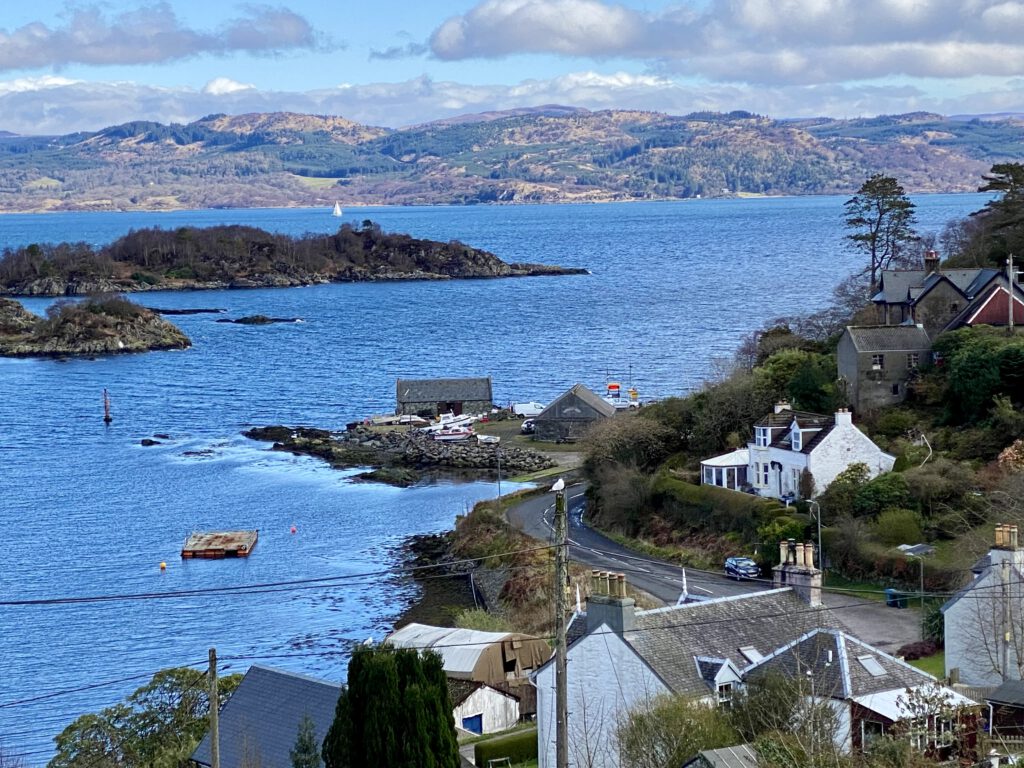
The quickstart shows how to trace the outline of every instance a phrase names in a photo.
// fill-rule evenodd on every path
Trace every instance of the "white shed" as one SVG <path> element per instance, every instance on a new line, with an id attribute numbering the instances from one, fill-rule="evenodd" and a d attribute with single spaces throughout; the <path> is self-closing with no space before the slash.
<path id="1" fill-rule="evenodd" d="M 449 678 L 448 685 L 456 727 L 477 734 L 487 734 L 509 729 L 518 723 L 520 714 L 518 698 L 508 693 L 479 682 Z"/>

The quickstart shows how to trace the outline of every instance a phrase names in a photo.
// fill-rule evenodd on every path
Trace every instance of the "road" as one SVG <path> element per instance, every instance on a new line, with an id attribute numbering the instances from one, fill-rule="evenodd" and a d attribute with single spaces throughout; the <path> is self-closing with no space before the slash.
<path id="1" fill-rule="evenodd" d="M 630 584 L 666 604 L 676 604 L 683 588 L 683 569 L 678 565 L 635 553 L 592 529 L 585 521 L 585 484 L 578 484 L 566 488 L 569 526 L 568 535 L 570 559 L 589 568 L 624 573 Z M 532 537 L 544 541 L 553 541 L 554 494 L 550 493 L 526 501 L 509 509 L 508 516 L 511 523 Z M 721 575 L 686 569 L 687 591 L 695 596 L 706 597 L 731 596 L 765 590 L 771 586 L 761 582 L 736 582 Z"/>
<path id="2" fill-rule="evenodd" d="M 586 524 L 585 483 L 567 487 L 569 529 L 568 534 L 570 559 L 590 568 L 624 573 L 631 585 L 667 605 L 675 604 L 682 592 L 683 570 L 680 566 L 636 553 L 609 539 Z M 901 646 L 920 639 L 920 613 L 916 610 L 897 610 L 885 607 L 884 603 L 867 600 L 858 595 L 824 592 L 822 599 L 852 635 L 891 654 Z M 532 537 L 544 541 L 553 541 L 554 493 L 547 494 L 528 500 L 509 509 L 507 514 L 511 523 Z M 686 569 L 687 590 L 691 595 L 709 598 L 749 594 L 771 588 L 768 582 L 734 581 L 718 574 Z"/>

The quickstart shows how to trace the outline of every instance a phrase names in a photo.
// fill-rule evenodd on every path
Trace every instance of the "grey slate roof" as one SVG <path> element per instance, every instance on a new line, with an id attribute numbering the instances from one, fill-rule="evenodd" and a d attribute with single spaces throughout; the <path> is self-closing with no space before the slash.
<path id="1" fill-rule="evenodd" d="M 947 280 L 968 299 L 973 299 L 982 288 L 997 274 L 998 270 L 987 268 L 943 270 L 930 273 L 923 270 L 884 270 L 881 277 L 881 289 L 871 300 L 877 303 L 900 304 L 918 300 L 941 281 Z"/>
<path id="2" fill-rule="evenodd" d="M 493 401 L 491 377 L 473 378 L 407 379 L 398 379 L 396 385 L 396 394 L 398 403 L 427 403 L 434 404 L 444 401 Z"/>
<path id="3" fill-rule="evenodd" d="M 612 417 L 615 413 L 615 407 L 610 403 L 604 400 L 581 383 L 576 383 L 567 391 L 553 400 L 534 420 L 535 422 L 551 419 L 561 419 L 565 418 L 560 405 L 561 401 L 574 396 L 603 417 Z"/>
<path id="4" fill-rule="evenodd" d="M 897 326 L 848 326 L 846 330 L 856 350 L 863 353 L 874 352 L 922 352 L 927 351 L 932 347 L 927 333 L 921 325 L 899 325 Z"/>
<path id="5" fill-rule="evenodd" d="M 343 686 L 339 684 L 280 670 L 255 665 L 249 668 L 240 684 L 220 712 L 220 755 L 222 768 L 238 768 L 247 762 L 251 765 L 256 758 L 261 768 L 287 768 L 291 766 L 290 752 L 294 747 L 303 715 L 308 714 L 313 721 L 316 741 L 321 744 L 334 718 L 337 701 Z M 208 732 L 190 758 L 200 765 L 211 766 L 210 739 Z"/>
<path id="6" fill-rule="evenodd" d="M 985 698 L 988 702 L 999 705 L 1007 705 L 1024 708 L 1024 681 L 1016 680 L 1007 680 L 986 696 Z"/>
<path id="7" fill-rule="evenodd" d="M 666 684 L 674 693 L 707 695 L 707 687 L 694 657 L 727 658 L 740 670 L 749 664 L 739 649 L 751 645 L 764 655 L 799 637 L 812 628 L 840 626 L 828 608 L 811 608 L 788 587 L 750 594 L 686 604 L 636 613 L 634 629 L 623 634 L 624 639 Z"/>
<path id="8" fill-rule="evenodd" d="M 835 427 L 835 417 L 831 416 L 796 410 L 785 410 L 779 413 L 770 413 L 760 419 L 754 426 L 770 427 L 772 439 L 771 446 L 790 450 L 791 444 L 791 435 L 789 428 L 795 419 L 802 430 L 817 429 L 818 431 L 802 442 L 801 454 L 810 454 L 814 449 Z"/>
<path id="9" fill-rule="evenodd" d="M 684 764 L 684 768 L 758 768 L 758 755 L 748 743 L 711 750 L 705 750 L 699 753 L 697 757 Z"/>
<path id="10" fill-rule="evenodd" d="M 776 649 L 773 653 L 744 671 L 745 680 L 771 672 L 778 673 L 790 679 L 803 679 L 807 672 L 811 671 L 817 695 L 843 699 L 897 689 L 903 690 L 934 682 L 932 676 L 878 649 L 839 630 L 812 630 L 791 644 Z M 869 666 L 877 665 L 883 674 L 874 675 L 860 660 L 861 656 Z"/>

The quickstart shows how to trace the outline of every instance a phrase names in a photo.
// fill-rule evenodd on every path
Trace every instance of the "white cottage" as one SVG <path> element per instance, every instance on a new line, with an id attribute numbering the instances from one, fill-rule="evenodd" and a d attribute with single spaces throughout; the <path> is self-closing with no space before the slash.
<path id="1" fill-rule="evenodd" d="M 884 452 L 852 423 L 852 412 L 842 408 L 832 416 L 793 410 L 788 403 L 781 403 L 754 425 L 754 438 L 745 449 L 710 458 L 701 463 L 702 483 L 738 490 L 751 490 L 763 497 L 801 499 L 801 478 L 805 470 L 811 474 L 814 495 L 822 492 L 842 472 L 855 463 L 864 463 L 871 478 L 891 470 L 896 458 Z M 746 465 L 739 464 L 745 457 Z"/>
<path id="2" fill-rule="evenodd" d="M 621 574 L 596 574 L 585 615 L 586 631 L 568 648 L 569 765 L 575 768 L 617 768 L 621 763 L 615 728 L 628 711 L 644 708 L 664 693 L 687 695 L 712 705 L 727 706 L 741 680 L 740 670 L 815 627 L 834 625 L 835 621 L 827 608 L 806 603 L 792 587 L 741 595 L 636 612 L 634 600 L 625 596 L 625 580 Z M 555 705 L 554 664 L 549 660 L 530 678 L 536 688 L 539 768 L 555 768 Z M 820 588 L 820 571 L 810 569 L 817 579 Z"/>
<path id="3" fill-rule="evenodd" d="M 1008 680 L 1024 680 L 1024 549 L 1020 545 L 1017 525 L 998 525 L 995 532 L 995 547 L 972 568 L 974 579 L 942 606 L 945 641 L 945 671 L 948 676 L 957 669 L 960 682 L 971 686 L 996 686 Z"/>

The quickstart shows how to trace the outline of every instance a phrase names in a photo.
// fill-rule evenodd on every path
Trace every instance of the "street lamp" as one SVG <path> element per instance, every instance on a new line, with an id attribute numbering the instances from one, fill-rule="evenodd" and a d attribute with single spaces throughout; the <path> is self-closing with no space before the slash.
<path id="1" fill-rule="evenodd" d="M 817 540 L 818 568 L 824 573 L 824 562 L 822 544 L 822 530 L 820 504 L 814 500 L 808 500 L 808 505 L 813 505 L 815 511 L 815 515 L 817 523 Z"/>
<path id="2" fill-rule="evenodd" d="M 924 555 L 908 552 L 904 554 L 909 558 L 916 559 L 919 563 L 919 589 L 920 605 L 923 618 L 924 612 L 925 595 L 924 590 Z"/>

